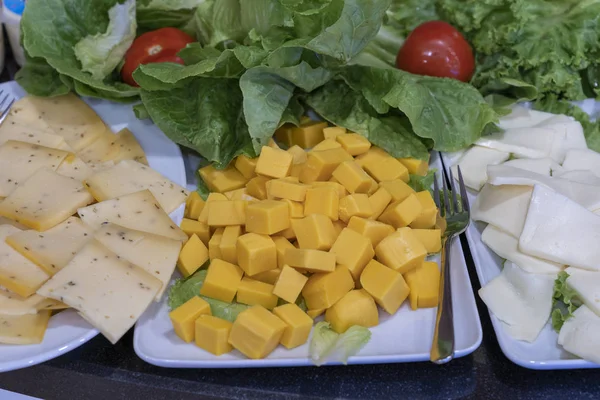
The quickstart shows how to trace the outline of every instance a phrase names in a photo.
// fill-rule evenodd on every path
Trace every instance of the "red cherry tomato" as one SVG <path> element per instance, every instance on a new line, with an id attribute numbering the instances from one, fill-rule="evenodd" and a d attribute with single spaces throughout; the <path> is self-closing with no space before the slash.
<path id="1" fill-rule="evenodd" d="M 183 64 L 183 60 L 177 56 L 177 53 L 189 43 L 195 42 L 195 39 L 179 29 L 168 27 L 144 33 L 135 39 L 125 55 L 125 61 L 121 71 L 122 80 L 126 83 L 133 86 L 139 86 L 131 76 L 140 64 L 144 64 L 158 62 L 173 62 Z"/>
<path id="2" fill-rule="evenodd" d="M 475 62 L 471 47 L 464 37 L 451 25 L 442 21 L 430 21 L 420 25 L 411 32 L 397 55 L 396 64 L 398 68 L 414 74 L 453 78 L 467 83 L 472 76 L 475 68 Z"/>

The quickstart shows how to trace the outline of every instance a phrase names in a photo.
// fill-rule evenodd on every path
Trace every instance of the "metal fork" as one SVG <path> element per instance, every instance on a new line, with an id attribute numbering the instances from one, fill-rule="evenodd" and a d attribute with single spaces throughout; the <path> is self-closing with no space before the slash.
<path id="1" fill-rule="evenodd" d="M 2 99 L 0 101 L 0 124 L 4 121 L 8 114 L 14 102 L 15 102 L 15 98 L 11 97 L 9 93 L 6 93 Z M 0 96 L 4 95 L 4 90 L 0 90 Z M 8 104 L 7 104 L 5 108 L 4 105 L 9 98 L 10 98 L 10 100 Z"/>
<path id="2" fill-rule="evenodd" d="M 439 299 L 433 340 L 429 359 L 436 364 L 445 364 L 454 358 L 455 340 L 451 291 L 450 264 L 450 253 L 454 239 L 466 230 L 470 221 L 470 214 L 467 194 L 460 167 L 458 167 L 458 177 L 461 202 L 457 200 L 455 180 L 450 169 L 449 178 L 451 190 L 447 190 L 446 173 L 442 170 L 443 194 L 442 199 L 436 175 L 434 182 L 434 201 L 440 211 L 440 215 L 446 219 L 447 227 L 442 239 L 441 264 L 439 294 Z"/>

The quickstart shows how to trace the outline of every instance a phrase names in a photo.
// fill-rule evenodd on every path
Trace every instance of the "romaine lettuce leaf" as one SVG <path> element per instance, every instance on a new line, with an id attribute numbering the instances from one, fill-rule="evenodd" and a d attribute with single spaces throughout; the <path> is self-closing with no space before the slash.
<path id="1" fill-rule="evenodd" d="M 368 343 L 371 338 L 371 333 L 369 329 L 358 325 L 350 326 L 347 331 L 340 335 L 335 344 L 335 346 L 331 353 L 335 358 L 343 364 L 346 365 L 349 357 L 355 355 Z"/>
<path id="2" fill-rule="evenodd" d="M 319 366 L 330 360 L 337 361 L 346 364 L 349 357 L 356 355 L 368 342 L 371 337 L 371 333 L 368 328 L 356 325 L 350 327 L 347 331 L 342 334 L 336 333 L 331 327 L 330 322 L 320 321 L 314 326 L 311 340 L 309 346 L 309 355 L 314 364 Z"/>
<path id="3" fill-rule="evenodd" d="M 425 176 L 416 175 L 410 174 L 408 183 L 411 188 L 417 192 L 421 191 L 428 190 L 432 193 L 432 188 L 435 177 L 436 169 L 430 169 Z"/>
<path id="4" fill-rule="evenodd" d="M 16 74 L 15 79 L 27 92 L 35 96 L 50 97 L 67 94 L 72 88 L 61 79 L 61 75 L 42 58 L 33 58 L 26 54 L 26 63 Z"/>
<path id="5" fill-rule="evenodd" d="M 555 281 L 553 296 L 553 310 L 551 316 L 553 329 L 557 332 L 559 332 L 562 326 L 567 319 L 571 318 L 573 313 L 582 303 L 578 298 L 576 292 L 568 286 L 567 280 L 569 276 L 567 272 L 562 271 L 559 272 Z"/>
<path id="6" fill-rule="evenodd" d="M 334 348 L 339 336 L 330 326 L 330 323 L 323 321 L 319 321 L 313 328 L 312 337 L 309 346 L 309 356 L 315 365 L 319 366 L 326 362 L 328 356 Z"/>

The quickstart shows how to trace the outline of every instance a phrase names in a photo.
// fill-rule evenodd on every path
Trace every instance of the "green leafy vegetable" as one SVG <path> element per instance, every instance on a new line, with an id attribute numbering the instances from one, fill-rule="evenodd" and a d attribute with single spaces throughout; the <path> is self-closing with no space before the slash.
<path id="1" fill-rule="evenodd" d="M 371 333 L 369 329 L 358 325 L 354 325 L 341 335 L 339 337 L 332 352 L 341 363 L 347 364 L 348 358 L 358 353 L 369 341 L 371 337 Z"/>
<path id="2" fill-rule="evenodd" d="M 567 319 L 571 318 L 574 311 L 582 304 L 576 292 L 568 286 L 567 280 L 569 276 L 565 271 L 560 271 L 555 282 L 553 296 L 553 310 L 551 316 L 553 329 L 557 332 L 559 332 L 562 326 Z"/>
<path id="3" fill-rule="evenodd" d="M 356 354 L 367 344 L 371 337 L 371 333 L 368 328 L 356 325 L 351 327 L 344 333 L 340 335 L 332 329 L 329 322 L 321 321 L 314 326 L 311 340 L 309 346 L 309 355 L 315 365 L 319 366 L 323 364 L 330 358 L 346 365 L 348 358 Z"/>
<path id="4" fill-rule="evenodd" d="M 72 88 L 65 83 L 58 72 L 54 69 L 42 58 L 32 58 L 26 55 L 26 63 L 16 74 L 15 79 L 27 92 L 37 96 L 49 97 L 67 94 Z"/>
<path id="5" fill-rule="evenodd" d="M 433 183 L 435 178 L 436 169 L 430 169 L 425 176 L 416 175 L 410 174 L 408 183 L 411 188 L 417 192 L 421 191 L 428 190 L 432 192 Z"/>
<path id="6" fill-rule="evenodd" d="M 312 336 L 309 347 L 309 355 L 315 365 L 319 366 L 326 362 L 327 357 L 334 348 L 339 336 L 330 326 L 329 322 L 319 321 L 313 328 Z"/>

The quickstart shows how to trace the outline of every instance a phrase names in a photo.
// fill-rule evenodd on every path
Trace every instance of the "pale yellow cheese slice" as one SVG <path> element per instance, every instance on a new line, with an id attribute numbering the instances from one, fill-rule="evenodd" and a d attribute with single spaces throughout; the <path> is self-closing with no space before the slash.
<path id="1" fill-rule="evenodd" d="M 123 160 L 133 160 L 148 166 L 148 162 L 142 148 L 133 134 L 129 129 L 125 128 L 117 133 L 117 139 L 111 144 L 118 149 L 118 153 L 114 156 L 113 161 L 116 163 Z"/>
<path id="2" fill-rule="evenodd" d="M 184 203 L 189 195 L 189 191 L 165 177 L 149 167 L 133 160 L 123 160 L 113 167 L 96 173 L 85 180 L 84 184 L 97 201 L 102 201 L 148 189 L 151 192 L 165 212 L 170 213 L 177 209 L 180 205 Z"/>
<path id="3" fill-rule="evenodd" d="M 74 156 L 68 156 L 59 166 L 56 171 L 58 174 L 72 178 L 78 181 L 83 181 L 92 175 L 96 172 L 104 170 L 114 166 L 114 161 L 108 161 L 97 164 L 86 163 L 81 158 Z"/>
<path id="4" fill-rule="evenodd" d="M 100 163 L 112 160 L 118 153 L 118 148 L 112 145 L 115 140 L 115 136 L 111 131 L 107 131 L 99 135 L 100 136 L 95 141 L 78 152 L 78 156 L 86 163 Z"/>
<path id="5" fill-rule="evenodd" d="M 69 306 L 57 300 L 40 296 L 43 300 L 39 303 L 36 306 L 36 307 L 38 311 L 47 310 L 62 310 L 67 309 L 70 307 Z"/>
<path id="6" fill-rule="evenodd" d="M 141 269 L 121 259 L 115 254 L 96 241 L 90 241 L 73 259 L 69 264 L 55 275 L 43 286 L 38 290 L 38 294 L 61 301 L 77 310 L 86 320 L 103 333 L 105 337 L 113 343 L 117 342 L 137 320 L 151 302 L 161 287 L 160 281 Z"/>
<path id="7" fill-rule="evenodd" d="M 93 233 L 91 228 L 76 217 L 70 217 L 65 221 L 44 232 L 40 232 L 33 230 L 28 230 L 14 233 L 6 238 L 5 242 L 14 249 L 27 258 L 39 266 L 50 275 L 53 275 L 65 266 L 83 246 L 92 239 Z"/>
<path id="8" fill-rule="evenodd" d="M 0 225 L 5 225 L 5 224 L 14 226 L 22 230 L 28 229 L 27 228 L 27 227 L 11 219 L 1 216 L 0 217 Z"/>
<path id="9" fill-rule="evenodd" d="M 75 213 L 77 209 L 93 202 L 93 196 L 83 187 L 82 183 L 70 178 L 62 176 L 51 170 L 45 169 L 40 169 L 0 203 L 0 215 L 9 218 L 38 231 L 44 231 L 55 226 L 64 221 Z"/>
<path id="10" fill-rule="evenodd" d="M 141 268 L 162 282 L 162 287 L 157 294 L 156 299 L 158 302 L 168 285 L 176 264 L 182 244 L 179 240 L 171 239 L 145 232 L 137 231 L 113 224 L 109 223 L 101 226 L 95 233 L 95 238 L 110 250 L 123 259 Z"/>
<path id="11" fill-rule="evenodd" d="M 50 276 L 40 268 L 6 244 L 5 239 L 12 234 L 20 231 L 19 229 L 10 225 L 2 225 L 0 228 L 0 285 L 17 294 L 23 297 L 27 297 L 33 294 Z"/>
<path id="12" fill-rule="evenodd" d="M 51 314 L 51 311 L 41 311 L 36 314 L 17 315 L 0 315 L 0 343 L 25 345 L 28 344 L 38 344 L 42 342 L 46 331 Z"/>
<path id="13" fill-rule="evenodd" d="M 19 124 L 12 125 L 4 123 L 0 125 L 0 145 L 9 140 L 12 140 L 29 143 L 50 148 L 64 150 L 69 152 L 73 151 L 67 144 L 63 137 L 55 134 L 36 130 L 28 126 L 24 126 Z"/>
<path id="14" fill-rule="evenodd" d="M 33 97 L 27 96 L 16 101 L 12 106 L 5 120 L 2 125 L 11 126 L 17 125 L 26 126 L 36 130 L 52 134 L 55 132 L 42 117 L 42 113 L 37 107 L 37 103 Z"/>
<path id="15" fill-rule="evenodd" d="M 23 297 L 17 294 L 4 289 L 0 289 L 0 315 L 13 315 L 36 314 L 38 310 L 38 306 L 46 299 L 42 296 L 35 294 L 28 297 Z"/>
<path id="16" fill-rule="evenodd" d="M 78 213 L 83 222 L 87 224 L 94 230 L 99 228 L 103 223 L 110 222 L 131 229 L 137 230 L 171 238 L 182 242 L 187 240 L 187 235 L 174 223 L 160 206 L 149 190 L 145 190 L 109 200 L 108 200 L 86 207 L 78 209 Z"/>

